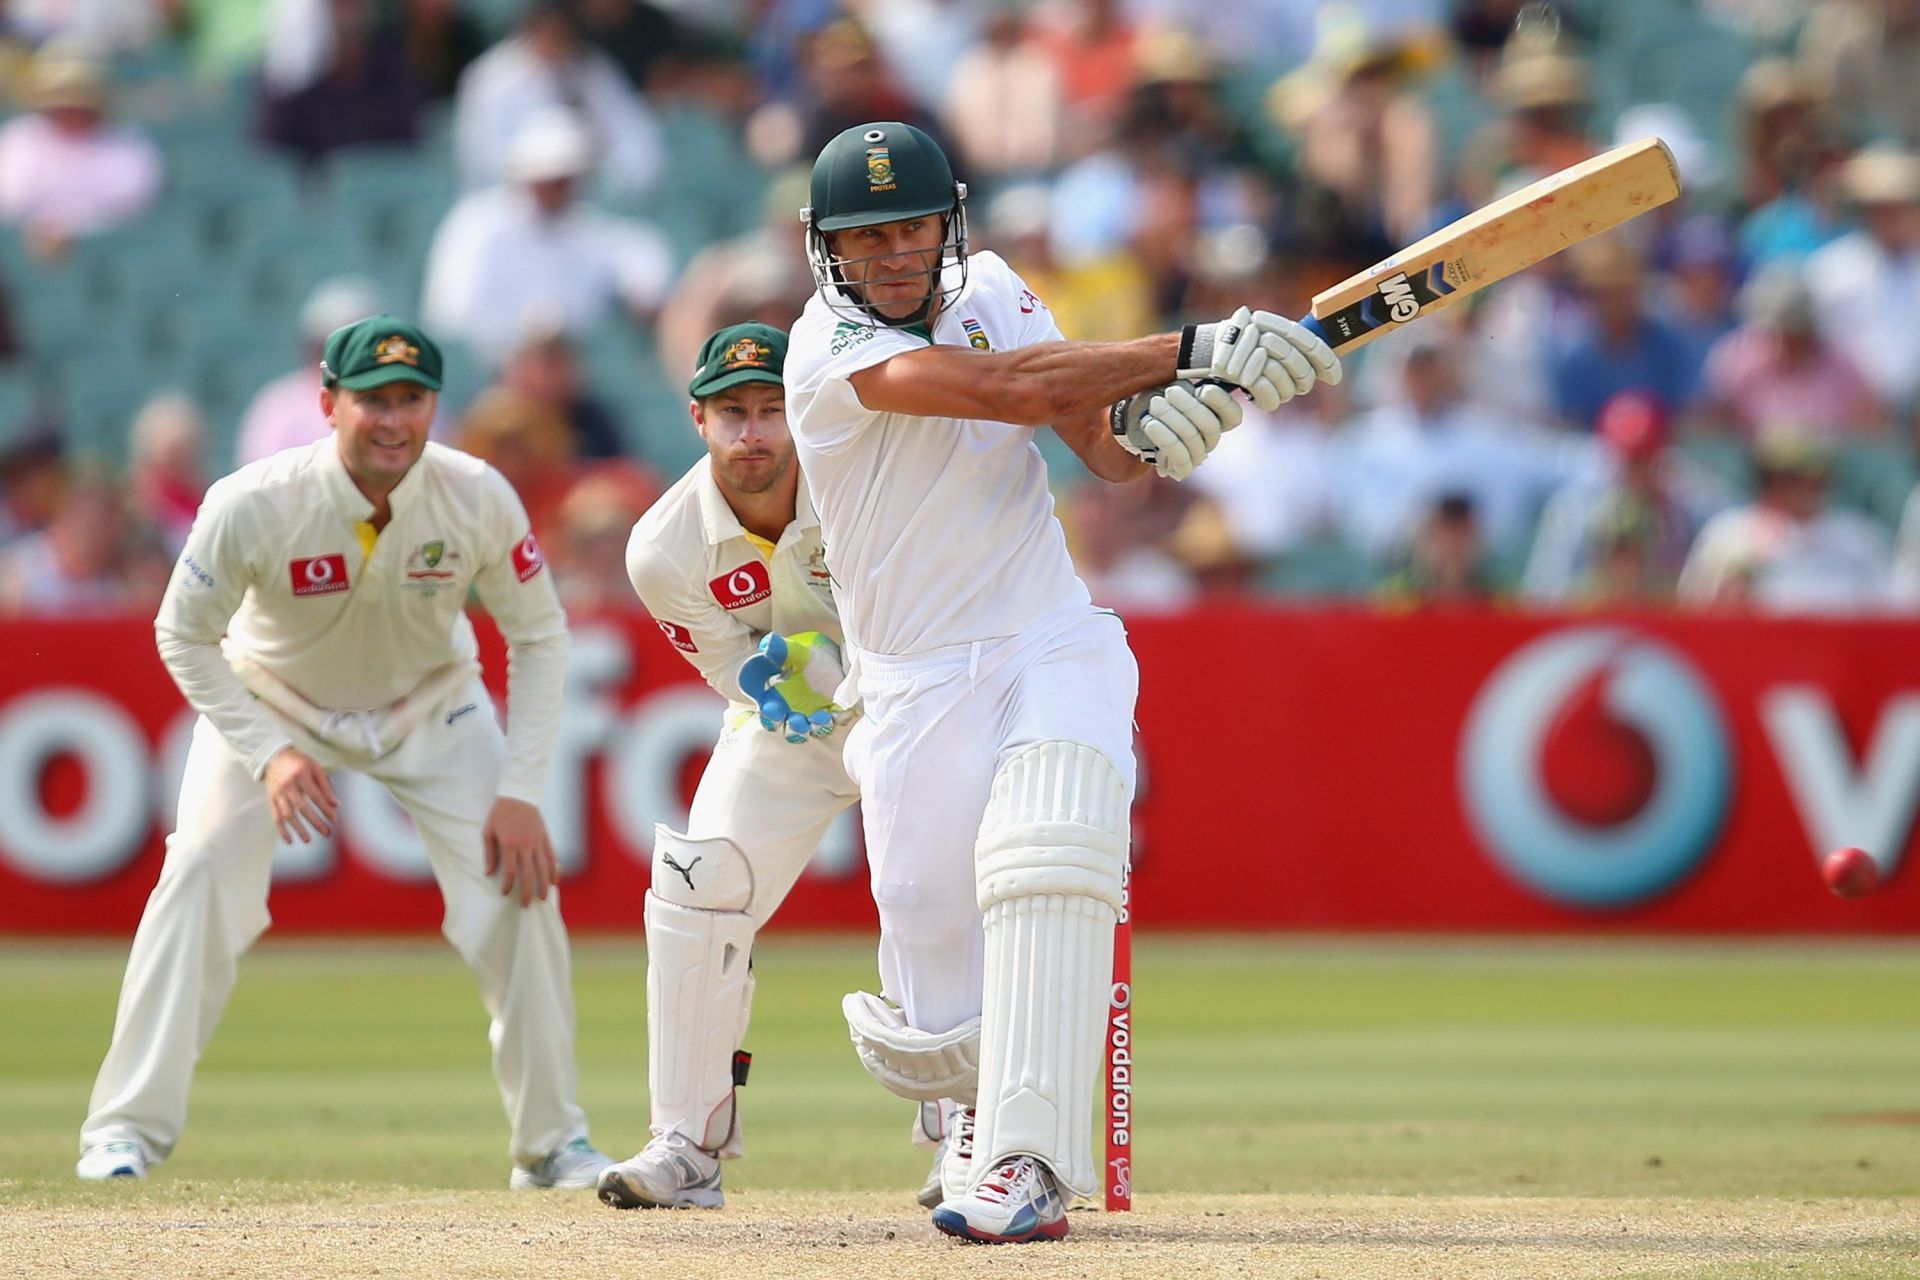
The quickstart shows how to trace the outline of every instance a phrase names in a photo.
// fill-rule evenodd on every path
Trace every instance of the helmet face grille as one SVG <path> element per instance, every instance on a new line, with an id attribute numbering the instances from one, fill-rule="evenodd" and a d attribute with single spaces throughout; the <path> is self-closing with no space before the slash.
<path id="1" fill-rule="evenodd" d="M 802 211 L 807 224 L 806 245 L 810 271 L 823 302 L 836 317 L 866 327 L 907 327 L 929 322 L 942 310 L 956 302 L 968 279 L 968 243 L 963 184 L 955 184 L 954 202 L 943 214 L 947 226 L 940 249 L 939 266 L 927 271 L 927 294 L 911 314 L 897 318 L 886 317 L 868 305 L 858 287 L 848 282 L 844 267 L 875 261 L 874 257 L 848 258 L 834 253 L 825 233 L 814 221 L 811 210 Z"/>

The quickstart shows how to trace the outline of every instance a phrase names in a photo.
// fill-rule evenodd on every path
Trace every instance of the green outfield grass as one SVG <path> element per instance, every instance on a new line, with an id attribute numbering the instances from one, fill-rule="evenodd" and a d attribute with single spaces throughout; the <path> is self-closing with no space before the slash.
<path id="1" fill-rule="evenodd" d="M 1920 943 L 1711 944 L 1141 938 L 1137 943 L 1137 1193 L 1449 1196 L 1890 1198 L 1920 1196 Z M 314 1183 L 461 1189 L 501 1187 L 507 1171 L 504 1122 L 486 1062 L 485 1025 L 467 971 L 439 944 L 266 943 L 244 962 L 238 994 L 199 1071 L 186 1139 L 155 1176 L 154 1192 L 242 1181 L 256 1198 L 310 1194 Z M 906 1142 L 910 1109 L 860 1072 L 837 1012 L 841 993 L 873 982 L 869 942 L 773 939 L 760 950 L 753 1078 L 744 1098 L 749 1158 L 728 1170 L 729 1189 L 849 1192 L 917 1188 L 927 1161 Z M 0 1203 L 92 1203 L 101 1190 L 72 1182 L 75 1135 L 111 1024 L 125 944 L 5 944 L 0 958 L 0 1130 L 9 1136 Z M 624 1156 L 645 1139 L 644 962 L 638 942 L 596 938 L 575 949 L 583 1096 L 599 1143 Z"/>

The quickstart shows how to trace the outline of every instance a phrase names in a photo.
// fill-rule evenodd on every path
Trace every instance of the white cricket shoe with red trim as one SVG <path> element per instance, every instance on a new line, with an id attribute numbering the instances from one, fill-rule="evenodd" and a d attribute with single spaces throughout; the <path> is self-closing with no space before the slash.
<path id="1" fill-rule="evenodd" d="M 1001 1244 L 1063 1239 L 1068 1233 L 1065 1199 L 1050 1169 L 1030 1156 L 1018 1156 L 1004 1161 L 968 1193 L 944 1201 L 933 1213 L 933 1224 L 942 1232 L 971 1242 Z"/>

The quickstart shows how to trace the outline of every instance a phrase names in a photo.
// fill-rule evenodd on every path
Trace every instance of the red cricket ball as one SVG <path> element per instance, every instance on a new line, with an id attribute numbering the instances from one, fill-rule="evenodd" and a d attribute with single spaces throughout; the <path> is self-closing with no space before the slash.
<path id="1" fill-rule="evenodd" d="M 1822 875 L 1829 889 L 1837 896 L 1844 898 L 1857 898 L 1873 892 L 1880 884 L 1880 868 L 1871 856 L 1859 848 L 1850 846 L 1836 849 L 1826 856 L 1821 865 Z"/>

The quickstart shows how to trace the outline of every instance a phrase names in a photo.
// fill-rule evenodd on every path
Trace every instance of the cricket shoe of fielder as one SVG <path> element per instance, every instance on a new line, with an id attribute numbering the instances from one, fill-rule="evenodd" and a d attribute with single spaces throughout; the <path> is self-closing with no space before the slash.
<path id="1" fill-rule="evenodd" d="M 1005 1160 L 968 1193 L 944 1201 L 934 1212 L 931 1220 L 938 1230 L 966 1241 L 993 1244 L 1021 1243 L 1064 1238 L 1067 1234 L 1066 1201 L 1050 1169 L 1030 1156 L 1020 1156 Z"/>
<path id="2" fill-rule="evenodd" d="M 643 1150 L 628 1160 L 608 1165 L 600 1174 L 597 1186 L 599 1199 L 613 1207 L 623 1209 L 646 1208 L 719 1208 L 723 1206 L 720 1161 L 675 1131 L 654 1136 Z"/>
<path id="3" fill-rule="evenodd" d="M 601 1172 L 611 1164 L 611 1159 L 593 1146 L 590 1140 L 583 1136 L 570 1141 L 531 1164 L 516 1164 L 510 1177 L 510 1188 L 515 1190 L 534 1189 L 585 1189 L 594 1187 Z"/>
<path id="4" fill-rule="evenodd" d="M 82 1181 L 103 1181 L 120 1179 L 135 1180 L 145 1179 L 147 1169 L 147 1161 L 143 1150 L 136 1142 L 114 1141 L 89 1146 L 83 1153 L 76 1164 L 76 1175 Z"/>

